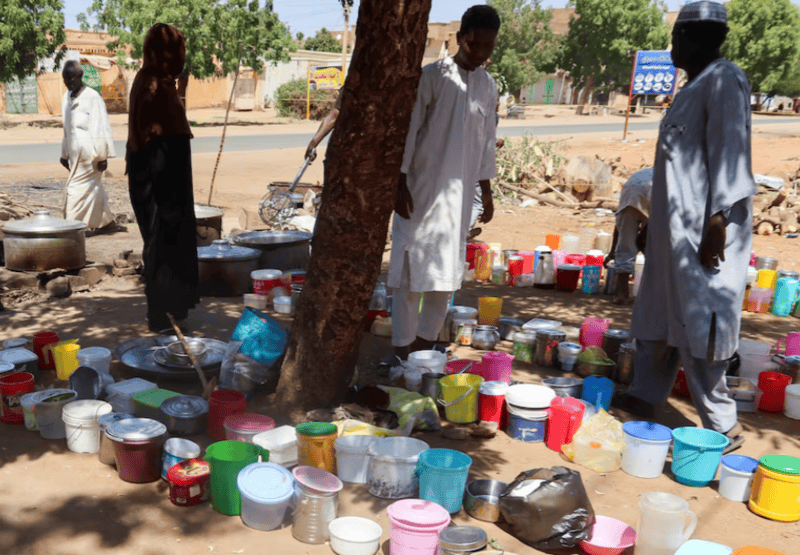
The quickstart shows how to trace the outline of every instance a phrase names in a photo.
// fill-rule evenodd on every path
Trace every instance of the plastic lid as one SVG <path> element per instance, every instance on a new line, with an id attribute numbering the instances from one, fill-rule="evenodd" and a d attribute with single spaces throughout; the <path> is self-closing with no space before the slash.
<path id="1" fill-rule="evenodd" d="M 759 461 L 751 457 L 740 455 L 730 454 L 722 457 L 722 464 L 727 467 L 734 470 L 746 473 L 751 473 L 755 472 L 759 464 Z"/>
<path id="2" fill-rule="evenodd" d="M 343 483 L 337 476 L 323 469 L 309 466 L 297 466 L 292 470 L 292 474 L 302 488 L 307 491 L 314 493 L 327 494 L 339 492 L 343 487 Z"/>
<path id="3" fill-rule="evenodd" d="M 112 439 L 121 440 L 129 440 L 133 441 L 148 440 L 164 435 L 167 431 L 166 425 L 155 420 L 147 418 L 132 418 L 115 422 L 108 426 L 107 433 Z"/>
<path id="4" fill-rule="evenodd" d="M 52 392 L 57 390 L 45 390 L 43 391 L 37 391 L 25 394 L 20 399 L 20 404 L 25 408 L 31 408 Z M 71 390 L 61 390 L 64 392 L 67 392 Z"/>
<path id="5" fill-rule="evenodd" d="M 439 543 L 441 548 L 453 551 L 473 551 L 481 549 L 487 545 L 488 541 L 486 532 L 480 528 L 469 526 L 456 526 L 443 529 L 439 535 Z"/>
<path id="6" fill-rule="evenodd" d="M 158 409 L 166 399 L 180 395 L 178 393 L 158 388 L 156 389 L 137 393 L 132 396 L 135 401 L 141 404 Z"/>
<path id="7" fill-rule="evenodd" d="M 112 411 L 112 406 L 108 403 L 104 401 L 94 400 L 80 400 L 67 403 L 62 410 L 62 420 L 70 420 L 78 422 L 93 422 L 97 421 L 99 417 Z"/>
<path id="8" fill-rule="evenodd" d="M 241 494 L 259 503 L 266 503 L 273 504 L 283 502 L 293 495 L 294 487 L 294 480 L 289 471 L 277 464 L 267 462 L 265 463 L 254 463 L 247 466 L 238 473 L 237 484 Z"/>
<path id="9" fill-rule="evenodd" d="M 800 458 L 784 455 L 771 454 L 761 457 L 759 464 L 776 473 L 796 476 L 800 475 Z"/>
<path id="10" fill-rule="evenodd" d="M 534 409 L 544 409 L 549 408 L 552 400 L 557 394 L 550 388 L 542 385 L 534 384 L 517 384 L 509 387 L 506 396 L 507 403 L 521 408 Z"/>
<path id="11" fill-rule="evenodd" d="M 0 352 L 0 360 L 14 364 L 28 362 L 34 360 L 38 360 L 38 356 L 34 353 L 26 348 L 22 347 L 17 347 L 1 351 Z"/>
<path id="12" fill-rule="evenodd" d="M 623 431 L 632 437 L 649 441 L 669 441 L 673 438 L 671 429 L 663 425 L 655 423 L 643 421 L 626 422 L 623 426 Z"/>
<path id="13" fill-rule="evenodd" d="M 416 499 L 405 499 L 392 503 L 386 510 L 388 517 L 393 521 L 420 528 L 436 528 L 450 523 L 450 515 L 447 510 L 435 502 Z"/>
<path id="14" fill-rule="evenodd" d="M 486 395 L 497 396 L 506 394 L 510 385 L 504 381 L 486 381 L 482 382 L 479 388 L 479 393 Z"/>
<path id="15" fill-rule="evenodd" d="M 260 257 L 261 251 L 252 248 L 232 245 L 225 240 L 214 240 L 211 245 L 205 246 L 197 247 L 197 255 L 199 260 L 228 261 L 234 261 L 251 260 Z"/>
<path id="16" fill-rule="evenodd" d="M 261 432 L 275 428 L 275 421 L 270 417 L 264 415 L 251 413 L 236 413 L 226 417 L 224 421 L 224 426 L 231 429 L 231 430 L 250 433 L 255 432 Z M 335 430 L 335 425 L 333 425 Z"/>
<path id="17" fill-rule="evenodd" d="M 23 347 L 27 344 L 27 338 L 12 338 L 3 341 L 2 344 L 4 349 L 10 349 L 14 348 Z"/>
<path id="18" fill-rule="evenodd" d="M 61 403 L 63 404 L 72 401 L 77 396 L 77 392 L 72 389 L 54 389 L 46 391 L 47 395 L 43 395 L 39 401 L 39 403 Z"/>
<path id="19" fill-rule="evenodd" d="M 251 279 L 258 280 L 272 281 L 276 280 L 280 280 L 283 274 L 282 270 L 265 269 L 253 270 L 250 275 Z"/>
<path id="20" fill-rule="evenodd" d="M 187 486 L 195 484 L 203 479 L 207 479 L 211 471 L 210 463 L 200 459 L 193 458 L 181 462 L 174 465 L 168 469 L 167 474 L 168 481 L 173 484 Z"/>
<path id="21" fill-rule="evenodd" d="M 135 418 L 131 414 L 116 412 L 111 412 L 101 416 L 98 420 L 99 425 L 101 430 L 105 430 L 109 426 L 115 422 L 123 420 Z"/>
<path id="22" fill-rule="evenodd" d="M 109 349 L 102 347 L 88 347 L 84 348 L 81 348 L 78 354 L 78 358 L 98 359 L 111 358 L 111 352 Z"/>
<path id="23" fill-rule="evenodd" d="M 201 397 L 186 395 L 179 395 L 165 399 L 161 405 L 161 411 L 168 416 L 187 419 L 199 416 L 208 412 L 208 402 Z"/>
<path id="24" fill-rule="evenodd" d="M 0 374 L 13 371 L 15 369 L 15 365 L 13 363 L 4 361 L 0 361 Z"/>
<path id="25" fill-rule="evenodd" d="M 609 337 L 622 339 L 626 339 L 630 337 L 630 330 L 614 329 L 609 329 L 604 332 L 604 336 Z"/>
<path id="26" fill-rule="evenodd" d="M 182 459 L 191 459 L 199 457 L 202 452 L 200 447 L 196 442 L 181 438 L 168 438 L 163 447 L 164 451 Z"/>
<path id="27" fill-rule="evenodd" d="M 534 250 L 534 252 L 551 252 L 552 250 L 551 248 L 545 245 L 539 245 L 541 246 L 537 246 Z"/>
<path id="28" fill-rule="evenodd" d="M 559 271 L 579 271 L 581 270 L 581 266 L 576 264 L 562 264 L 557 267 L 558 272 Z"/>
<path id="29" fill-rule="evenodd" d="M 338 433 L 338 429 L 335 424 L 324 422 L 308 422 L 297 425 L 295 429 L 297 434 L 308 436 L 323 436 Z"/>
<path id="30" fill-rule="evenodd" d="M 137 393 L 145 391 L 152 390 L 157 388 L 156 384 L 140 378 L 133 378 L 131 379 L 121 381 L 107 387 L 107 392 L 109 397 L 115 395 L 132 396 Z"/>

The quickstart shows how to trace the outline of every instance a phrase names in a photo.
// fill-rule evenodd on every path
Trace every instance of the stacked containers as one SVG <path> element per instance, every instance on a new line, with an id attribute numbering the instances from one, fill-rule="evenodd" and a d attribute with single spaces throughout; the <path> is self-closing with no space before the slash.
<path id="1" fill-rule="evenodd" d="M 507 411 L 505 407 L 505 396 L 508 390 L 509 386 L 505 381 L 486 381 L 480 384 L 479 390 L 478 409 L 480 421 L 489 422 L 496 422 L 499 428 L 505 428 L 507 421 Z"/>
<path id="2" fill-rule="evenodd" d="M 297 439 L 298 466 L 311 466 L 323 469 L 332 474 L 336 474 L 336 460 L 334 443 L 338 435 L 338 430 L 335 424 L 324 422 L 306 422 L 295 427 Z"/>
<path id="3" fill-rule="evenodd" d="M 186 460 L 197 458 L 201 455 L 201 448 L 194 442 L 180 438 L 171 438 L 164 441 L 161 476 L 164 480 L 168 480 L 168 472 L 170 468 Z"/>
<path id="4" fill-rule="evenodd" d="M 390 552 L 395 554 L 412 555 L 437 555 L 439 546 L 439 533 L 449 525 L 451 519 L 447 510 L 436 503 L 417 499 L 396 501 L 387 508 L 387 515 L 390 520 Z"/>
<path id="5" fill-rule="evenodd" d="M 101 434 L 98 422 L 100 417 L 111 412 L 112 408 L 109 403 L 97 400 L 81 400 L 68 403 L 62 409 L 62 419 L 65 425 L 67 445 L 70 450 L 79 453 L 95 453 L 99 451 Z"/>
<path id="6" fill-rule="evenodd" d="M 290 468 L 297 465 L 298 460 L 297 447 L 297 437 L 296 432 L 293 426 L 285 425 L 274 429 L 257 434 L 253 439 L 252 443 L 266 450 L 270 453 L 269 457 L 271 462 Z"/>
<path id="7" fill-rule="evenodd" d="M 104 433 L 113 441 L 118 474 L 122 480 L 134 483 L 144 483 L 156 481 L 160 478 L 162 463 L 161 459 L 162 449 L 168 431 L 164 424 L 151 419 L 141 418 L 133 418 L 118 421 L 109 425 Z"/>
<path id="8" fill-rule="evenodd" d="M 302 542 L 312 544 L 320 544 L 326 542 L 330 537 L 329 526 L 332 521 L 336 519 L 338 506 L 338 493 L 344 485 L 336 476 L 325 470 L 314 467 L 298 466 L 291 472 L 295 479 L 296 508 L 293 515 L 292 536 Z"/>
<path id="9" fill-rule="evenodd" d="M 548 387 L 534 384 L 517 384 L 509 387 L 506 397 L 506 402 L 509 415 L 508 435 L 515 439 L 527 442 L 540 442 L 545 441 L 549 406 L 556 395 L 554 391 Z"/>
<path id="10" fill-rule="evenodd" d="M 294 480 L 290 472 L 278 464 L 268 463 L 256 463 L 249 465 L 239 472 L 237 479 L 237 485 L 242 499 L 241 516 L 243 523 L 252 528 L 267 531 L 278 528 L 282 523 L 294 491 L 293 484 Z"/>

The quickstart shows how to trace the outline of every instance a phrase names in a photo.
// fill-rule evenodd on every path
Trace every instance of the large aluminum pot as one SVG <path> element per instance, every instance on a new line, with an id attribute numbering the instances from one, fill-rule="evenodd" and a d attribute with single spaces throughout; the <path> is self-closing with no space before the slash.
<path id="1" fill-rule="evenodd" d="M 258 250 L 232 245 L 224 240 L 216 240 L 211 245 L 197 248 L 198 256 L 199 278 L 198 293 L 202 296 L 235 296 L 252 291 L 252 285 L 251 272 L 259 268 L 259 258 L 260 254 Z"/>
<path id="2" fill-rule="evenodd" d="M 244 233 L 233 238 L 234 245 L 257 249 L 261 252 L 259 263 L 260 268 L 283 270 L 307 269 L 310 253 L 310 241 L 313 235 L 307 232 L 287 230 L 281 231 L 264 230 Z"/>
<path id="3" fill-rule="evenodd" d="M 210 245 L 213 241 L 220 239 L 222 235 L 222 219 L 224 213 L 222 209 L 211 206 L 194 204 L 194 209 L 196 220 L 196 233 L 197 247 Z"/>
<path id="4" fill-rule="evenodd" d="M 11 221 L 3 226 L 3 243 L 6 269 L 24 271 L 44 271 L 58 268 L 66 270 L 76 270 L 84 267 L 86 262 L 85 247 L 85 223 L 78 221 L 51 217 L 48 210 L 35 211 L 33 218 Z"/>

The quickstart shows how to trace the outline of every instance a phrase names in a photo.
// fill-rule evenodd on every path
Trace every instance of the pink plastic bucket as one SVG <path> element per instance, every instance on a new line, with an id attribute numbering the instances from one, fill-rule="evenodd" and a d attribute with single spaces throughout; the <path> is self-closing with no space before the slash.
<path id="1" fill-rule="evenodd" d="M 390 520 L 390 554 L 395 555 L 437 555 L 439 546 L 439 533 L 450 524 L 450 516 L 446 509 L 434 502 L 415 499 L 406 499 L 395 502 L 387 508 L 387 514 Z"/>
<path id="2" fill-rule="evenodd" d="M 502 351 L 493 351 L 483 355 L 480 366 L 480 374 L 484 379 L 484 381 L 503 381 L 510 384 L 511 380 L 512 361 L 514 360 L 514 356 Z"/>
<path id="3" fill-rule="evenodd" d="M 450 361 L 445 364 L 444 373 L 448 375 L 461 373 L 468 364 L 473 363 L 469 370 L 465 371 L 468 373 L 476 373 L 476 367 L 480 362 L 467 359 L 455 359 Z"/>
<path id="4" fill-rule="evenodd" d="M 608 320 L 602 318 L 590 317 L 585 319 L 581 326 L 579 336 L 581 345 L 584 349 L 589 346 L 595 346 L 602 347 L 603 337 L 609 326 Z"/>

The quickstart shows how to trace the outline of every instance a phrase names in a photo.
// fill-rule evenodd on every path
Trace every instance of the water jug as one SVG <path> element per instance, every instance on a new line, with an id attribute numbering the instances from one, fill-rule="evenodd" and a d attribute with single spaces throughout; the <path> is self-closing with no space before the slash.
<path id="1" fill-rule="evenodd" d="M 534 275 L 534 287 L 543 288 L 554 288 L 555 284 L 555 273 L 553 263 L 552 252 L 549 250 L 543 250 L 538 253 L 538 261 Z"/>
<path id="2" fill-rule="evenodd" d="M 800 332 L 791 332 L 785 337 L 779 339 L 776 343 L 776 353 L 780 355 L 789 356 L 793 356 L 800 355 Z M 783 342 L 783 353 L 781 350 L 781 345 Z"/>
<path id="3" fill-rule="evenodd" d="M 697 524 L 697 516 L 689 508 L 688 504 L 684 499 L 672 494 L 661 492 L 648 492 L 641 495 L 639 506 L 640 511 L 634 555 L 673 555 L 691 536 Z"/>
<path id="4" fill-rule="evenodd" d="M 772 309 L 772 313 L 778 316 L 788 316 L 800 293 L 800 280 L 787 277 L 782 277 L 777 280 L 773 301 Z"/>

